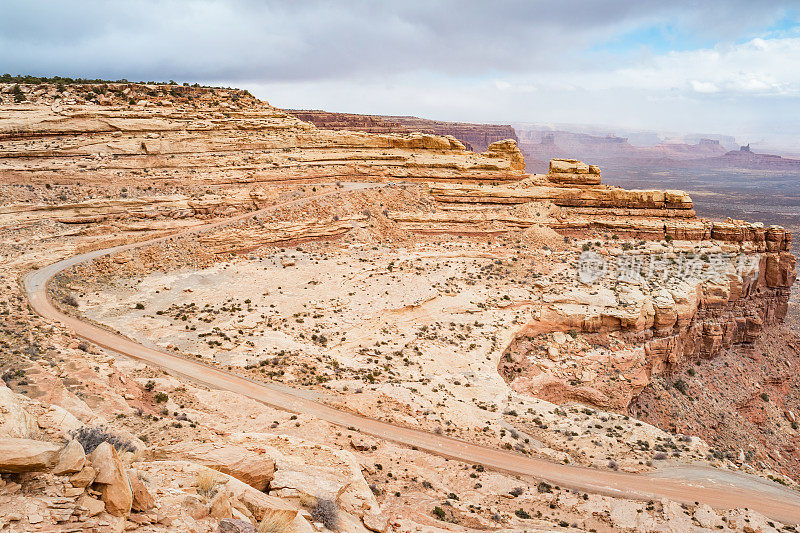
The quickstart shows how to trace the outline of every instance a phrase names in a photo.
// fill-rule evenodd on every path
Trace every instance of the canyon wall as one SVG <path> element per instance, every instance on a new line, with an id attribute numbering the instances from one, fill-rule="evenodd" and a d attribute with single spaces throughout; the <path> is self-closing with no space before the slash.
<path id="1" fill-rule="evenodd" d="M 524 162 L 514 142 L 491 145 L 484 154 L 469 153 L 458 139 L 421 133 L 372 135 L 360 132 L 321 130 L 252 97 L 248 93 L 236 90 L 108 84 L 101 95 L 75 85 L 61 93 L 54 86 L 28 87 L 27 102 L 9 109 L 0 122 L 0 142 L 4 146 L 0 170 L 8 176 L 37 180 L 69 180 L 84 172 L 103 173 L 117 182 L 142 178 L 161 181 L 187 181 L 214 184 L 360 179 L 409 179 L 475 181 L 512 181 L 522 177 Z M 10 101 L 10 86 L 0 88 Z"/>
<path id="2" fill-rule="evenodd" d="M 312 123 L 320 129 L 357 131 L 376 133 L 421 133 L 454 137 L 463 143 L 469 151 L 485 152 L 492 143 L 507 139 L 518 140 L 514 128 L 509 125 L 479 124 L 439 121 L 406 116 L 387 116 L 338 113 L 316 110 L 293 110 L 287 109 L 286 112 L 304 121 Z"/>
<path id="3" fill-rule="evenodd" d="M 560 252 L 549 261 L 563 264 L 558 275 L 535 280 L 530 299 L 518 304 L 533 307 L 532 317 L 512 341 L 498 367 L 513 389 L 558 402 L 574 400 L 622 410 L 657 375 L 698 357 L 710 358 L 732 345 L 751 346 L 766 326 L 780 323 L 786 314 L 791 287 L 795 280 L 795 259 L 791 252 L 791 234 L 783 228 L 729 219 L 719 223 L 696 217 L 690 196 L 682 191 L 626 190 L 601 184 L 600 168 L 573 160 L 552 160 L 548 174 L 527 176 L 524 180 L 499 186 L 431 184 L 430 194 L 442 207 L 437 213 L 390 212 L 388 216 L 406 230 L 423 234 L 512 234 L 531 231 L 547 236 L 545 229 L 582 243 L 582 254 L 550 237 L 539 241 Z M 571 331 L 581 334 L 577 341 L 563 334 Z M 585 276 L 588 266 L 598 269 Z"/>
<path id="4" fill-rule="evenodd" d="M 427 181 L 468 183 L 518 181 L 524 174 L 524 159 L 513 141 L 494 142 L 483 154 L 470 153 L 458 139 L 422 133 L 396 133 L 374 134 L 320 129 L 252 97 L 248 92 L 231 89 L 131 84 L 78 85 L 22 85 L 20 103 L 11 84 L 0 85 L 0 101 L 5 109 L 0 121 L 0 171 L 6 184 L 65 187 L 58 201 L 28 195 L 18 188 L 0 201 L 0 226 L 4 219 L 36 221 L 44 215 L 66 224 L 101 223 L 132 218 L 148 222 L 140 230 L 150 229 L 165 219 L 207 218 L 256 209 L 273 200 L 281 186 L 348 181 Z M 114 188 L 113 197 L 98 195 L 69 198 L 82 185 Z"/>

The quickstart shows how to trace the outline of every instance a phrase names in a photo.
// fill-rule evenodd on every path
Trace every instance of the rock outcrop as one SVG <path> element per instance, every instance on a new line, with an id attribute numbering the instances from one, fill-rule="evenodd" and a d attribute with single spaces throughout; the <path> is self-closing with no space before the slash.
<path id="1" fill-rule="evenodd" d="M 478 152 L 486 151 L 491 144 L 508 139 L 517 141 L 517 135 L 513 127 L 506 125 L 478 124 L 436 121 L 414 117 L 398 116 L 379 116 L 338 113 L 316 110 L 295 110 L 287 109 L 286 112 L 314 125 L 320 129 L 358 131 L 373 133 L 422 133 L 443 136 L 451 136 L 463 143 L 468 150 Z"/>
<path id="2" fill-rule="evenodd" d="M 61 447 L 52 443 L 36 440 L 16 438 L 2 438 L 0 442 L 0 473 L 21 473 L 41 471 L 51 468 L 55 465 Z"/>
<path id="3" fill-rule="evenodd" d="M 55 86 L 44 85 L 33 90 L 28 105 L 10 106 L 0 122 L 0 140 L 4 152 L 0 172 L 27 182 L 76 182 L 82 172 L 90 171 L 96 176 L 106 175 L 114 183 L 135 182 L 145 174 L 152 180 L 176 180 L 215 185 L 274 182 L 364 179 L 427 179 L 469 181 L 503 181 L 520 179 L 519 150 L 494 151 L 484 155 L 468 152 L 456 138 L 420 133 L 372 135 L 354 131 L 321 130 L 238 90 L 198 89 L 196 95 L 182 94 L 180 87 L 147 86 L 132 84 L 109 84 L 99 107 L 97 97 L 89 88 L 73 87 L 61 94 Z"/>
<path id="4" fill-rule="evenodd" d="M 129 479 L 125 469 L 114 447 L 107 442 L 103 442 L 94 450 L 90 456 L 91 463 L 97 472 L 94 483 L 100 486 L 101 497 L 107 511 L 114 516 L 124 516 L 130 513 L 133 502 L 133 493 Z"/>
<path id="5" fill-rule="evenodd" d="M 73 439 L 67 443 L 67 444 L 59 454 L 58 462 L 53 470 L 54 475 L 60 475 L 75 474 L 81 471 L 84 467 L 86 458 L 83 446 L 77 441 Z"/>
<path id="6" fill-rule="evenodd" d="M 0 381 L 0 438 L 28 438 L 36 429 L 36 422 L 32 416 L 23 408 L 19 400 L 13 392 Z"/>
<path id="7" fill-rule="evenodd" d="M 273 459 L 251 452 L 245 448 L 238 446 L 215 446 L 211 444 L 202 445 L 188 443 L 186 444 L 179 444 L 160 450 L 158 456 L 166 458 L 185 458 L 232 476 L 260 491 L 266 490 L 275 476 L 275 463 Z"/>

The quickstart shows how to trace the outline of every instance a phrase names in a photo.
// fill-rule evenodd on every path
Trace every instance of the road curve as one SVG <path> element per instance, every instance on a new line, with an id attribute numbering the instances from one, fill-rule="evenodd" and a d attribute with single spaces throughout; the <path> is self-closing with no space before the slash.
<path id="1" fill-rule="evenodd" d="M 309 399 L 286 387 L 254 381 L 182 356 L 147 347 L 122 336 L 60 311 L 49 299 L 47 289 L 49 281 L 60 272 L 75 265 L 118 252 L 167 241 L 174 238 L 205 232 L 283 207 L 334 194 L 329 192 L 291 201 L 180 232 L 173 235 L 81 254 L 54 263 L 29 273 L 24 280 L 24 286 L 31 308 L 42 316 L 67 325 L 79 336 L 108 350 L 185 377 L 210 387 L 235 392 L 281 410 L 312 415 L 331 423 L 459 461 L 481 464 L 490 469 L 515 475 L 534 477 L 564 487 L 611 496 L 645 500 L 665 498 L 690 505 L 698 501 L 720 509 L 739 507 L 752 509 L 781 522 L 792 524 L 800 524 L 800 493 L 776 485 L 772 490 L 760 490 L 751 476 L 725 474 L 713 468 L 693 468 L 694 475 L 678 479 L 617 472 L 561 464 L 487 447 L 424 431 L 400 426 L 337 409 Z M 697 476 L 698 471 L 706 472 L 707 476 Z"/>

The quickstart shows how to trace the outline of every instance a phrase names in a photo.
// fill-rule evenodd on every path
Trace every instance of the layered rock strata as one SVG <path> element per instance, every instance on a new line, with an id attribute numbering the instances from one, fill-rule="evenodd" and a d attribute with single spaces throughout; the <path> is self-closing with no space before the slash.
<path id="1" fill-rule="evenodd" d="M 178 184 L 223 185 L 269 182 L 402 179 L 409 180 L 507 181 L 522 178 L 525 163 L 514 141 L 492 146 L 486 154 L 472 154 L 455 138 L 418 133 L 372 135 L 358 132 L 321 130 L 256 99 L 244 91 L 110 83 L 101 89 L 70 86 L 64 93 L 51 85 L 25 87 L 26 102 L 8 105 L 0 122 L 0 170 L 6 177 L 29 183 L 50 182 L 77 183 L 85 173 L 117 183 L 149 181 Z M 10 97 L 10 86 L 0 86 L 4 104 Z"/>
<path id="2" fill-rule="evenodd" d="M 316 110 L 287 110 L 286 112 L 316 126 L 321 129 L 357 131 L 373 133 L 423 133 L 435 135 L 452 136 L 459 140 L 470 150 L 480 152 L 486 151 L 492 143 L 508 139 L 518 141 L 514 128 L 508 125 L 478 124 L 436 121 L 414 117 L 400 116 L 380 116 L 338 113 Z"/>

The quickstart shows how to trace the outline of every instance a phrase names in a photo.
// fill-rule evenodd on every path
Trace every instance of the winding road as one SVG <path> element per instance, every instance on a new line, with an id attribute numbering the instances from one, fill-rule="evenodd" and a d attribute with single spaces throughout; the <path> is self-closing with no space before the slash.
<path id="1" fill-rule="evenodd" d="M 332 191 L 286 202 L 180 232 L 173 235 L 76 255 L 31 272 L 25 278 L 24 287 L 33 310 L 44 317 L 67 325 L 80 337 L 111 351 L 182 376 L 209 387 L 238 393 L 278 409 L 312 415 L 334 424 L 451 459 L 478 464 L 496 471 L 544 480 L 563 487 L 611 496 L 645 500 L 665 498 L 690 505 L 701 502 L 720 509 L 739 507 L 752 509 L 781 522 L 792 524 L 800 524 L 800 493 L 753 476 L 732 473 L 707 467 L 688 467 L 671 469 L 668 474 L 643 475 L 601 470 L 561 464 L 475 444 L 421 430 L 404 427 L 333 408 L 305 397 L 299 392 L 286 387 L 254 381 L 182 356 L 144 346 L 125 337 L 73 316 L 61 312 L 49 299 L 47 287 L 53 277 L 70 267 L 111 254 L 212 230 L 287 206 L 297 205 L 338 192 Z"/>

